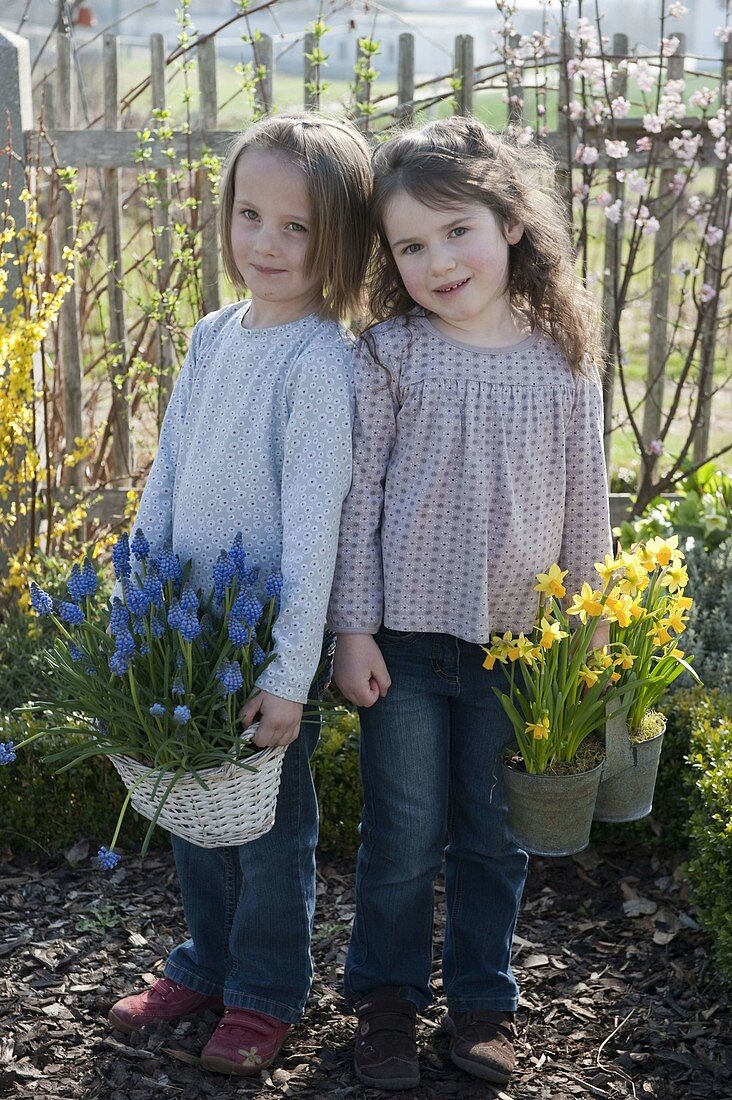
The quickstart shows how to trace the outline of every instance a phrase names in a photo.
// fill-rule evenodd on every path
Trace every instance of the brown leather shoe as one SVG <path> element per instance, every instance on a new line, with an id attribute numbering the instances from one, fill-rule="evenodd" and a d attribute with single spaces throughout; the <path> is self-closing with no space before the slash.
<path id="1" fill-rule="evenodd" d="M 507 1084 L 515 1066 L 513 1014 L 486 1010 L 480 1010 L 475 1012 L 451 1012 L 445 1018 L 445 1028 L 451 1036 L 450 1055 L 453 1063 L 475 1076 L 499 1084 Z"/>
<path id="2" fill-rule="evenodd" d="M 355 1009 L 359 1022 L 356 1034 L 355 1053 L 355 1068 L 359 1078 L 366 1085 L 387 1090 L 413 1089 L 420 1081 L 415 1032 L 416 1006 L 400 997 L 396 987 L 379 987 L 359 1002 Z"/>

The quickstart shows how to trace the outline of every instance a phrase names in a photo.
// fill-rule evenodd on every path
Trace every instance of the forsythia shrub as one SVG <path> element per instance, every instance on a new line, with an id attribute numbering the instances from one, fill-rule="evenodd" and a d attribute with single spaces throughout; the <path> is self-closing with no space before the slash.
<path id="1" fill-rule="evenodd" d="M 320 743 L 313 759 L 313 769 L 320 810 L 320 847 L 333 855 L 352 857 L 358 845 L 358 829 L 360 818 L 362 797 L 359 770 L 359 720 L 356 712 L 344 706 L 324 713 Z"/>
<path id="2" fill-rule="evenodd" d="M 690 760 L 696 770 L 696 787 L 693 797 L 695 808 L 690 821 L 690 858 L 688 872 L 693 898 L 700 921 L 713 937 L 720 969 L 732 979 L 732 695 L 718 693 L 701 700 L 692 715 Z"/>

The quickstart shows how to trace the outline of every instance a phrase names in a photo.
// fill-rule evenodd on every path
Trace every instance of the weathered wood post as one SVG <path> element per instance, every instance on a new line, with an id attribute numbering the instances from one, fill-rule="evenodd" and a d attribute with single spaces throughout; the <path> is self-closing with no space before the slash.
<path id="1" fill-rule="evenodd" d="M 172 239 L 169 215 L 171 196 L 167 169 L 161 168 L 156 170 L 156 199 L 153 212 L 158 289 L 161 296 L 165 294 L 170 280 L 172 261 Z M 158 345 L 159 361 L 157 422 L 159 431 L 172 392 L 173 384 L 174 356 L 170 333 L 165 320 L 158 322 Z M 151 94 L 153 111 L 162 112 L 166 111 L 165 58 L 165 40 L 161 33 L 153 33 L 150 39 L 151 63 Z"/>
<path id="2" fill-rule="evenodd" d="M 414 54 L 415 46 L 413 34 L 405 32 L 399 35 L 398 46 L 397 100 L 398 106 L 396 121 L 400 124 L 406 126 L 412 126 L 414 118 L 414 99 L 415 87 Z"/>
<path id="3" fill-rule="evenodd" d="M 219 249 L 216 216 L 216 198 L 212 192 L 209 169 L 205 165 L 198 170 L 197 181 L 200 202 L 199 211 L 201 234 L 201 274 L 204 312 L 208 313 L 220 309 L 219 267 Z M 200 127 L 202 132 L 216 130 L 218 109 L 217 103 L 216 44 L 213 36 L 203 39 L 197 47 L 200 107 Z"/>
<path id="4" fill-rule="evenodd" d="M 32 98 L 29 41 L 0 26 L 0 189 L 0 227 L 4 224 L 6 211 L 13 220 L 17 231 L 25 226 L 25 207 L 20 195 L 25 185 L 26 150 L 24 133 L 32 129 Z M 20 283 L 20 270 L 12 264 L 6 267 L 8 279 L 5 294 L 0 300 L 0 307 L 4 310 L 11 309 L 14 302 L 13 293 Z"/>
<path id="5" fill-rule="evenodd" d="M 472 115 L 473 105 L 474 71 L 474 41 L 472 35 L 458 35 L 455 40 L 454 55 L 454 64 L 455 80 L 457 85 L 455 96 L 455 112 L 459 115 Z"/>

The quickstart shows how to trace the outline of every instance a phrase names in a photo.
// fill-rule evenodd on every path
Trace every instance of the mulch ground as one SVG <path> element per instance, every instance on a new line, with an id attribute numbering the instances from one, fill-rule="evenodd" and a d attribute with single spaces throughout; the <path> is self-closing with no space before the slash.
<path id="1" fill-rule="evenodd" d="M 200 1071 L 197 1058 L 215 1019 L 188 1022 L 129 1039 L 109 1031 L 105 1015 L 114 1000 L 160 974 L 164 957 L 184 932 L 172 860 L 165 854 L 143 860 L 129 855 L 115 872 L 103 873 L 72 862 L 85 854 L 82 844 L 66 859 L 32 864 L 15 861 L 0 863 L 0 895 L 3 899 L 0 941 L 0 1097 L 101 1098 L 105 1100 L 192 1100 L 215 1097 L 375 1100 L 388 1095 L 408 1100 L 490 1097 L 555 1100 L 583 1097 L 677 1100 L 730 1100 L 732 1096 L 732 1018 L 727 988 L 716 973 L 709 941 L 694 922 L 678 862 L 637 846 L 631 849 L 592 848 L 568 860 L 533 860 L 516 940 L 515 967 L 522 988 L 517 1073 L 504 1092 L 469 1077 L 451 1065 L 441 1019 L 439 969 L 435 970 L 436 1003 L 420 1021 L 422 1084 L 413 1091 L 387 1094 L 360 1086 L 351 1066 L 352 1018 L 340 999 L 339 985 L 353 906 L 352 871 L 350 865 L 321 860 L 315 954 L 317 975 L 306 1020 L 292 1034 L 278 1068 L 252 1079 L 229 1078 Z"/>

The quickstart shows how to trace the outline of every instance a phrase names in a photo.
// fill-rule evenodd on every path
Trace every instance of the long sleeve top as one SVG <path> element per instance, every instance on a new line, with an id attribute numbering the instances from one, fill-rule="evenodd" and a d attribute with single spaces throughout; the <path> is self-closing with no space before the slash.
<path id="1" fill-rule="evenodd" d="M 536 576 L 555 562 L 570 572 L 565 579 L 568 593 L 597 578 L 592 565 L 611 549 L 603 439 L 602 397 L 596 370 L 588 377 L 574 374 L 557 344 L 537 330 L 512 348 L 482 349 L 444 336 L 423 316 L 409 316 L 375 326 L 358 343 L 353 367 L 356 399 L 352 487 L 343 508 L 337 564 L 328 620 L 338 633 L 375 632 L 381 623 L 396 630 L 449 633 L 471 642 L 486 643 L 494 631 L 526 631 L 532 628 L 537 608 Z"/>
<path id="2" fill-rule="evenodd" d="M 189 351 L 176 383 L 161 431 L 158 450 L 145 487 L 135 524 L 148 537 L 153 554 L 169 543 L 182 561 L 192 560 L 191 583 L 207 594 L 212 584 L 211 568 L 221 549 L 227 549 L 239 530 L 252 566 L 261 566 L 261 580 L 278 567 L 283 575 L 280 612 L 273 633 L 276 657 L 258 679 L 259 687 L 283 698 L 304 702 L 319 659 L 336 554 L 340 511 L 351 479 L 352 341 L 337 324 L 314 315 L 272 328 L 246 329 L 242 324 L 249 302 L 230 305 L 205 317 L 194 329 Z"/>

